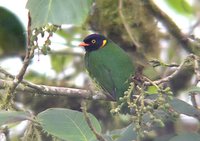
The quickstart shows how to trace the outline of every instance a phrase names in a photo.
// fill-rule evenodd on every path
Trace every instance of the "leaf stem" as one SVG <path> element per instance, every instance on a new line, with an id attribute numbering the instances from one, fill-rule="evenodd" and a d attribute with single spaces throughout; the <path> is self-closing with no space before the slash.
<path id="1" fill-rule="evenodd" d="M 96 136 L 97 140 L 102 141 L 107 141 L 102 137 L 103 136 L 99 134 L 93 126 L 91 121 L 87 112 L 86 103 L 85 101 L 82 101 L 81 106 L 82 106 L 82 110 L 86 121 L 89 127 L 94 134 Z"/>

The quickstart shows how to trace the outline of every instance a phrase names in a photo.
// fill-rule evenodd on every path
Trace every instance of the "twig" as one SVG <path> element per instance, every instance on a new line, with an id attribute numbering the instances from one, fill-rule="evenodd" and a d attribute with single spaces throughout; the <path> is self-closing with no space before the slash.
<path id="1" fill-rule="evenodd" d="M 87 112 L 86 106 L 86 102 L 84 100 L 81 104 L 82 106 L 82 110 L 86 121 L 89 127 L 94 134 L 96 136 L 97 140 L 102 141 L 107 141 L 102 137 L 103 136 L 99 134 L 93 126 L 89 116 Z"/>
<path id="2" fill-rule="evenodd" d="M 30 32 L 32 31 L 31 28 L 31 21 L 32 23 L 31 19 L 30 12 L 28 12 L 28 24 L 27 29 L 28 33 L 27 37 L 28 35 L 27 42 L 27 47 L 30 47 L 31 42 L 30 44 L 30 38 L 32 33 Z"/>
<path id="3" fill-rule="evenodd" d="M 168 67 L 178 67 L 179 65 L 175 63 L 168 64 L 164 63 L 157 59 L 152 59 L 154 60 L 150 60 L 149 63 L 152 64 L 153 67 L 163 66 Z"/>
<path id="4" fill-rule="evenodd" d="M 158 85 L 162 83 L 167 82 L 169 81 L 177 75 L 181 70 L 187 61 L 190 60 L 188 61 L 193 60 L 194 62 L 195 57 L 194 59 L 195 55 L 192 54 L 188 56 L 176 69 L 172 74 L 168 76 L 158 80 L 151 82 L 147 81 L 149 82 L 145 82 L 145 85 L 153 85 L 151 84 L 156 85 Z"/>
<path id="5" fill-rule="evenodd" d="M 13 82 L 13 84 L 11 88 L 10 86 L 9 94 L 12 94 L 18 85 L 23 79 L 25 73 L 32 57 L 34 54 L 34 50 L 33 46 L 31 49 L 29 45 L 30 45 L 31 28 L 30 30 L 31 23 L 31 20 L 30 13 L 28 13 L 28 20 L 29 18 L 28 23 L 28 44 L 27 42 L 28 46 L 27 44 L 28 49 L 26 51 L 26 55 L 24 60 L 23 65 L 20 71 L 16 77 L 15 78 Z"/>
<path id="6" fill-rule="evenodd" d="M 157 90 L 161 91 L 160 87 L 158 85 L 155 81 L 153 81 L 148 78 L 144 76 L 144 80 L 147 81 L 144 83 L 146 84 L 146 82 L 149 82 L 149 83 L 157 88 Z"/>
<path id="7" fill-rule="evenodd" d="M 134 45 L 138 48 L 140 47 L 139 43 L 135 40 L 132 34 L 129 26 L 126 21 L 122 11 L 123 7 L 123 3 L 122 0 L 119 0 L 118 9 L 119 15 L 124 26 L 126 31 L 128 34 L 128 35 L 132 41 Z"/>
<path id="8" fill-rule="evenodd" d="M 145 82 L 145 85 L 152 85 L 152 83 L 155 87 L 156 86 L 162 83 L 170 81 L 175 75 L 177 75 L 184 64 L 184 62 L 183 62 L 178 66 L 180 67 L 176 67 L 178 68 L 170 75 L 166 77 L 155 81 L 149 82 L 149 80 Z"/>
<path id="9" fill-rule="evenodd" d="M 158 85 L 162 83 L 170 81 L 173 77 L 177 75 L 185 63 L 185 61 L 184 61 L 178 66 L 180 67 L 176 67 L 178 68 L 170 75 L 166 77 L 159 80 L 154 81 L 154 83 Z"/>

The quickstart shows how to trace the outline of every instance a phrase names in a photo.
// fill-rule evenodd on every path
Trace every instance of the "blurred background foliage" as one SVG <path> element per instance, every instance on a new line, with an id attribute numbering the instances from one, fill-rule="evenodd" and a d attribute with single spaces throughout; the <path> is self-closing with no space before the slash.
<path id="1" fill-rule="evenodd" d="M 49 23 L 62 26 L 55 34 L 54 32 L 51 41 L 50 49 L 46 55 L 42 54 L 43 42 L 47 37 L 47 33 L 38 37 L 39 48 L 35 53 L 34 57 L 26 74 L 25 79 L 37 84 L 86 89 L 95 89 L 84 67 L 84 50 L 76 45 L 86 36 L 93 32 L 102 33 L 122 47 L 130 56 L 137 65 L 145 68 L 145 75 L 153 80 L 166 76 L 175 70 L 172 68 L 161 67 L 154 69 L 149 65 L 148 60 L 157 59 L 169 64 L 172 63 L 180 64 L 189 53 L 180 45 L 159 21 L 155 19 L 140 0 L 124 0 L 120 6 L 120 1 L 112 0 L 80 0 L 72 1 L 68 0 L 52 1 L 51 3 L 47 0 L 40 1 L 38 0 L 28 0 L 26 7 L 30 11 L 32 20 L 32 28 L 43 26 Z M 26 50 L 26 36 L 27 30 L 21 23 L 15 14 L 0 6 L 0 66 L 10 71 L 19 67 L 13 64 L 9 67 L 3 63 L 12 58 L 23 58 Z M 163 5 L 167 8 L 166 14 L 171 13 L 172 20 L 176 23 L 178 17 L 187 21 L 186 28 L 180 26 L 180 28 L 188 37 L 192 35 L 198 39 L 200 35 L 200 11 L 200 4 L 199 0 L 194 0 L 190 1 L 184 0 L 161 0 Z M 45 96 L 37 94 L 16 93 L 14 99 L 18 108 L 20 104 L 25 109 L 30 110 L 36 114 L 50 107 L 63 107 L 75 110 L 80 110 L 81 99 L 73 98 L 49 96 Z M 124 127 L 129 124 L 129 116 L 123 116 L 117 117 L 111 115 L 110 108 L 113 107 L 113 103 L 102 101 L 87 101 L 89 106 L 88 111 L 92 113 L 102 124 L 103 132 L 110 130 Z M 181 120 L 177 123 L 169 122 L 165 128 L 157 128 L 158 136 L 164 140 L 168 140 L 174 133 L 179 131 L 190 132 L 199 131 L 199 123 L 195 119 L 185 118 L 187 120 Z M 171 87 L 175 96 L 185 99 L 189 102 L 185 90 L 196 84 L 193 79 L 193 70 L 186 68 L 175 77 L 167 85 Z M 0 90 L 2 94 L 5 90 Z M 162 9 L 158 2 L 158 6 Z M 166 134 L 166 137 L 161 136 Z"/>
<path id="2" fill-rule="evenodd" d="M 16 55 L 20 56 L 24 56 L 26 54 L 22 54 L 25 52 L 26 44 L 26 33 L 25 29 L 21 23 L 21 21 L 11 12 L 5 8 L 1 7 L 0 8 L 0 46 L 0 55 L 1 57 L 12 56 L 16 56 Z"/>

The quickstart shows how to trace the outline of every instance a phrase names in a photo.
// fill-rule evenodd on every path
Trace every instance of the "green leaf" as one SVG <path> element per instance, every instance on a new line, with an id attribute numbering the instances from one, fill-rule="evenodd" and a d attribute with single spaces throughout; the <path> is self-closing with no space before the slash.
<path id="1" fill-rule="evenodd" d="M 0 126 L 5 124 L 18 122 L 21 121 L 26 120 L 28 116 L 29 115 L 25 112 L 8 111 L 0 111 Z"/>
<path id="2" fill-rule="evenodd" d="M 176 136 L 169 140 L 170 141 L 199 141 L 200 139 L 200 134 L 194 133 L 181 133 L 183 134 L 178 134 L 180 135 Z"/>
<path id="3" fill-rule="evenodd" d="M 130 125 L 122 129 L 115 130 L 110 133 L 110 137 L 111 136 L 113 140 L 118 141 L 128 141 L 135 140 L 137 139 L 137 135 L 135 131 L 133 130 L 134 126 L 134 124 L 130 124 Z"/>
<path id="4" fill-rule="evenodd" d="M 164 134 L 160 136 L 154 137 L 156 138 L 152 141 L 168 141 L 173 137 L 175 136 L 175 133 L 172 133 L 168 134 Z"/>
<path id="5" fill-rule="evenodd" d="M 112 139 L 109 135 L 105 134 L 103 135 L 102 135 L 105 140 L 106 141 L 116 141 Z M 90 140 L 93 141 L 100 141 L 96 139 L 92 139 L 94 140 Z"/>
<path id="6" fill-rule="evenodd" d="M 174 110 L 181 114 L 184 114 L 190 116 L 195 117 L 199 119 L 200 119 L 200 110 L 199 110 L 195 108 L 189 104 L 183 101 L 176 98 L 175 98 L 171 101 L 169 101 L 169 103 L 173 108 Z"/>
<path id="7" fill-rule="evenodd" d="M 194 12 L 192 6 L 185 0 L 165 0 L 166 3 L 175 11 L 180 14 L 185 15 L 190 15 L 194 14 Z"/>
<path id="8" fill-rule="evenodd" d="M 51 108 L 37 115 L 37 118 L 41 125 L 44 130 L 45 131 L 49 134 L 51 134 L 61 139 L 72 141 L 90 141 L 96 138 L 86 122 L 84 117 L 83 114 L 83 113 L 76 111 L 68 109 L 60 108 Z M 93 115 L 89 114 L 90 119 L 94 128 L 95 128 L 97 132 L 101 132 L 101 128 L 98 121 L 97 120 Z"/>
<path id="9" fill-rule="evenodd" d="M 48 23 L 57 24 L 55 25 L 68 24 L 73 24 L 79 26 L 85 21 L 88 14 L 93 1 L 94 0 L 28 0 L 26 7 L 27 8 L 29 9 L 31 15 L 32 21 L 32 28 L 43 26 Z"/>

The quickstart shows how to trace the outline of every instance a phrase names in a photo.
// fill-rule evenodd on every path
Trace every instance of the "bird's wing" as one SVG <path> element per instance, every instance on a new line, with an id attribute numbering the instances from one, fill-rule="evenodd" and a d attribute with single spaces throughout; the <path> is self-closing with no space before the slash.
<path id="1" fill-rule="evenodd" d="M 114 78 L 112 78 L 112 74 L 110 69 L 105 65 L 101 63 L 94 63 L 90 61 L 92 60 L 88 60 L 87 61 L 88 57 L 84 58 L 86 59 L 85 64 L 87 69 L 89 73 L 89 74 L 95 83 L 99 85 L 104 91 L 109 93 L 110 94 L 109 97 L 112 96 L 111 98 L 114 99 L 116 99 L 116 88 Z"/>
<path id="2" fill-rule="evenodd" d="M 101 84 L 102 88 L 106 91 L 107 91 L 111 94 L 114 99 L 116 99 L 116 87 L 114 79 L 113 79 L 111 70 L 104 65 L 102 65 L 101 69 L 102 69 L 104 74 L 102 74 L 102 71 L 101 73 L 103 76 L 100 78 L 104 80 L 98 82 L 102 83 Z M 102 82 L 103 81 L 105 82 Z"/>

